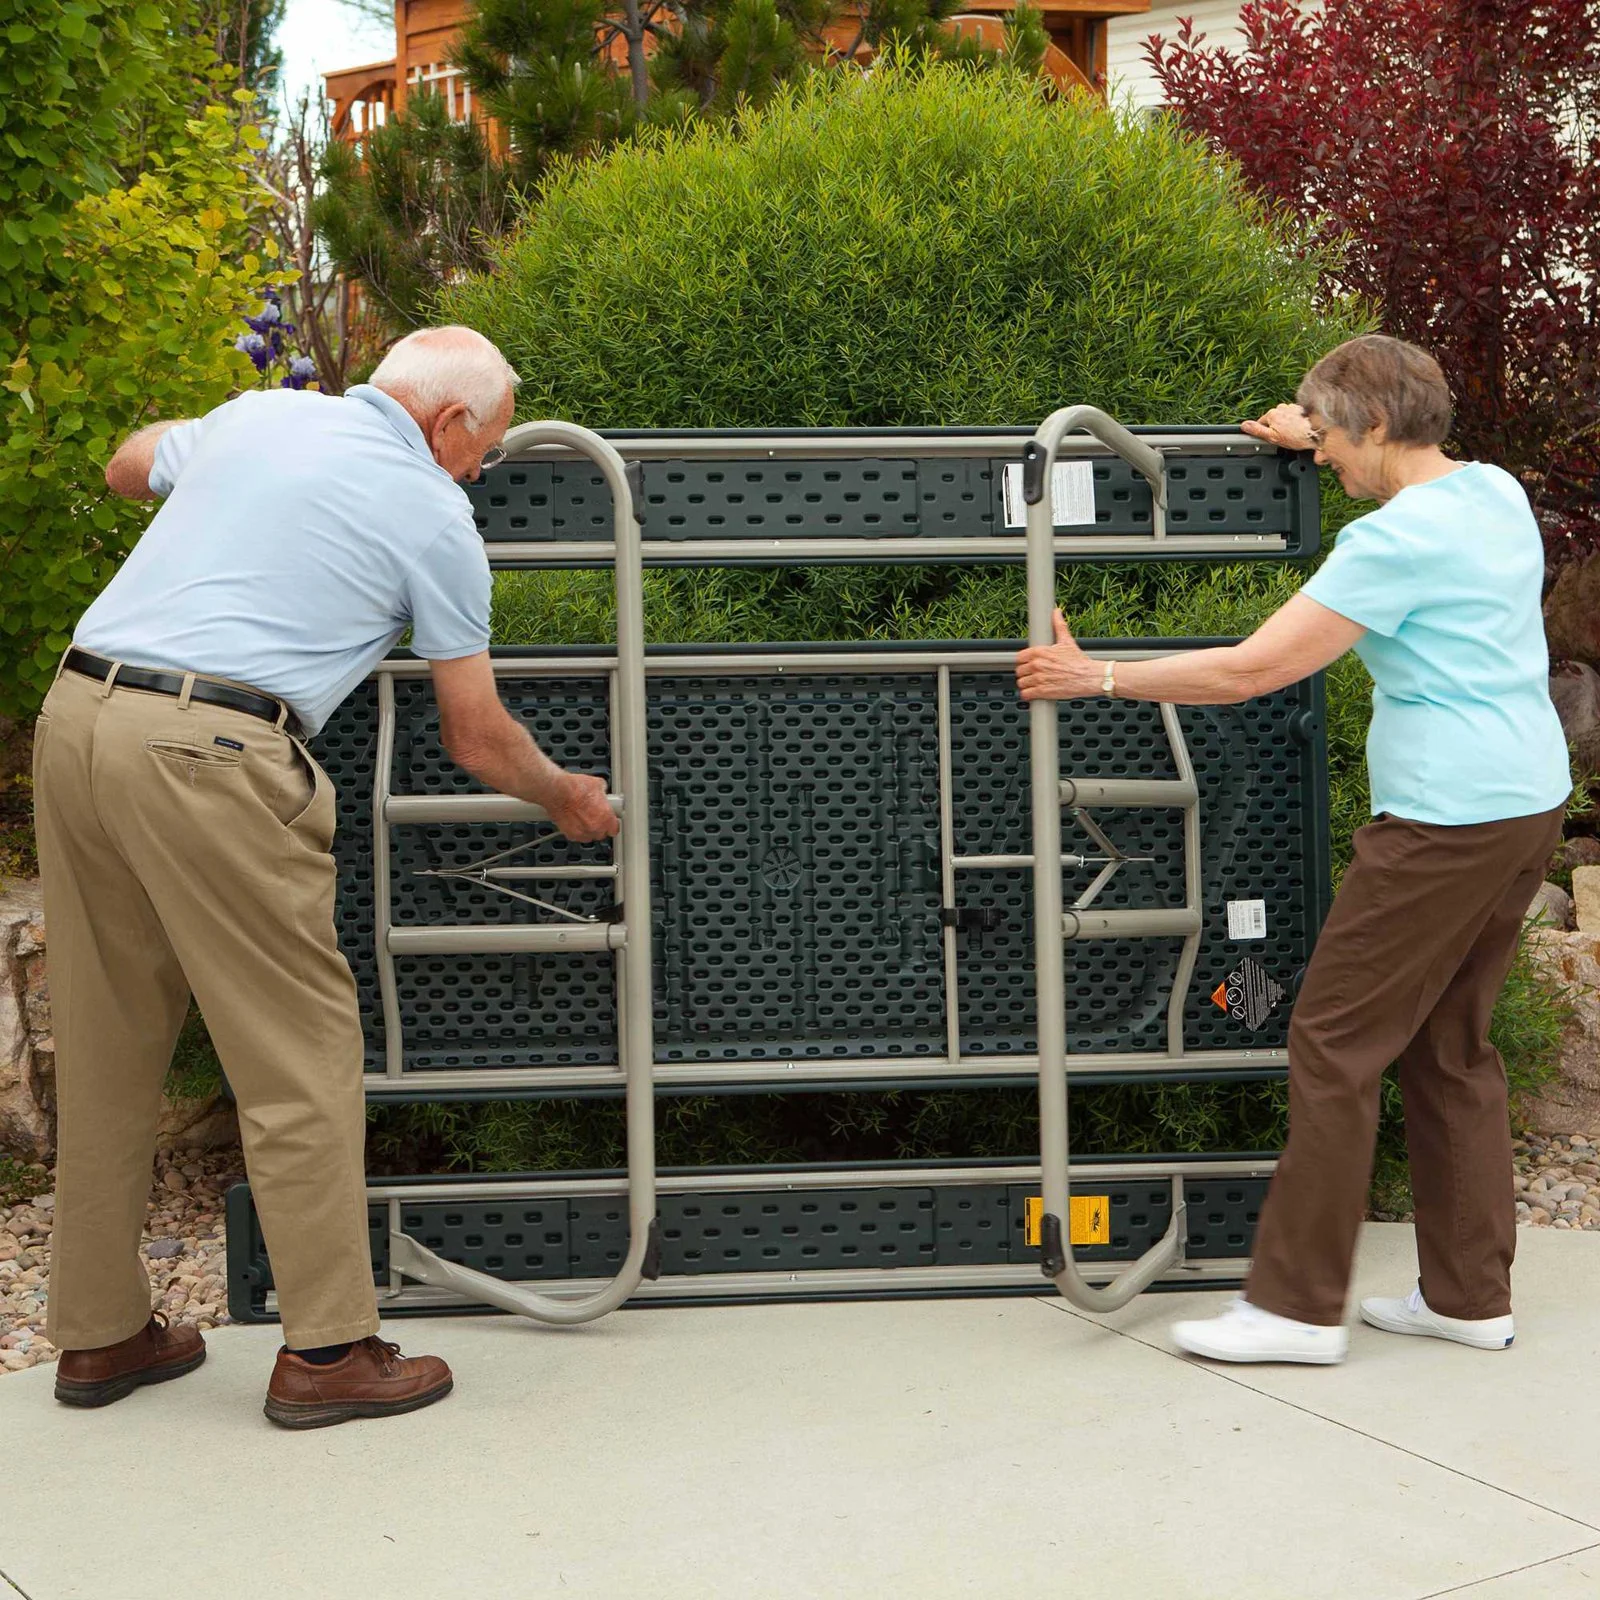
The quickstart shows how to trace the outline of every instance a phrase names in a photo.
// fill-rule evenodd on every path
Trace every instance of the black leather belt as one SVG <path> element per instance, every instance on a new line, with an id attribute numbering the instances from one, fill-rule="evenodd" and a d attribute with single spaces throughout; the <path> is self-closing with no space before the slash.
<path id="1" fill-rule="evenodd" d="M 276 724 L 285 711 L 283 703 L 268 695 L 197 678 L 191 690 L 189 699 L 245 713 Z M 116 686 L 179 697 L 184 687 L 185 674 L 124 664 L 117 669 Z M 114 663 L 72 646 L 65 658 L 66 669 L 102 682 L 109 676 Z M 298 725 L 291 710 L 285 720 L 285 727 L 298 732 Z"/>

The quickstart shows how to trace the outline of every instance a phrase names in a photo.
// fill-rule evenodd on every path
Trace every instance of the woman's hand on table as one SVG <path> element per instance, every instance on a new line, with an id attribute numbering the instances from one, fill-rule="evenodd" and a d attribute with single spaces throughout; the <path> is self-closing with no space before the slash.
<path id="1" fill-rule="evenodd" d="M 1285 449 L 1300 451 L 1315 450 L 1319 446 L 1307 413 L 1296 403 L 1284 403 L 1273 408 L 1258 419 L 1241 423 L 1241 430 L 1252 437 L 1261 439 Z"/>

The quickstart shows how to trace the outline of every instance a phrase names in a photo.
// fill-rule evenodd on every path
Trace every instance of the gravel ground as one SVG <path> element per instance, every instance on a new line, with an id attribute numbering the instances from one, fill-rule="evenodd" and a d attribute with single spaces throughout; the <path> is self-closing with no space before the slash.
<path id="1" fill-rule="evenodd" d="M 1600 1148 L 1592 1141 L 1578 1134 L 1565 1138 L 1550 1136 L 1531 1136 L 1514 1144 L 1518 1224 L 1559 1228 L 1600 1230 Z"/>
<path id="2" fill-rule="evenodd" d="M 227 1324 L 223 1198 L 228 1187 L 242 1175 L 242 1157 L 237 1149 L 202 1154 L 162 1150 L 157 1160 L 142 1251 L 151 1284 L 152 1304 L 176 1322 L 208 1329 Z M 0 1375 L 53 1360 L 57 1352 L 44 1336 L 44 1305 L 55 1197 L 47 1192 L 12 1208 L 0 1207 Z M 1581 1135 L 1566 1137 L 1529 1136 L 1514 1143 L 1514 1180 L 1518 1225 L 1600 1230 L 1600 1147 Z"/>
<path id="3" fill-rule="evenodd" d="M 163 1150 L 157 1158 L 142 1251 L 151 1286 L 152 1306 L 165 1312 L 174 1323 L 189 1323 L 207 1329 L 226 1324 L 226 1250 L 223 1210 L 225 1190 L 243 1174 L 241 1153 L 237 1149 L 203 1153 Z M 55 1196 L 46 1192 L 12 1208 L 0 1207 L 0 1374 L 54 1360 L 57 1352 L 44 1336 L 45 1297 Z"/>

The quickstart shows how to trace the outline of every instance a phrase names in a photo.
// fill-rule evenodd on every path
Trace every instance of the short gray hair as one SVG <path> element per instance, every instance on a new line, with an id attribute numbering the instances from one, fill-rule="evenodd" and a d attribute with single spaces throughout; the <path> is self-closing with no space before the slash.
<path id="1" fill-rule="evenodd" d="M 1386 335 L 1366 335 L 1345 341 L 1316 363 L 1301 382 L 1296 397 L 1299 404 L 1359 440 L 1381 421 L 1386 422 L 1388 439 L 1396 444 L 1437 445 L 1447 439 L 1452 421 L 1452 399 L 1438 362 L 1423 349 Z"/>
<path id="2" fill-rule="evenodd" d="M 508 387 L 514 390 L 521 381 L 497 348 L 485 337 L 466 327 L 456 325 L 412 331 L 392 346 L 368 381 L 396 398 L 408 399 L 424 412 L 435 413 L 451 405 L 464 402 L 472 426 L 479 426 L 499 407 Z"/>

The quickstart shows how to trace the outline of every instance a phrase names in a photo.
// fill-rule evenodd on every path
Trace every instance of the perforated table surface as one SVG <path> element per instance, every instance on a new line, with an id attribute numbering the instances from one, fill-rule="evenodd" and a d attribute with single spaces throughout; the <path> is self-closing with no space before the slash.
<path id="1" fill-rule="evenodd" d="M 1027 850 L 1026 721 L 1011 672 L 1011 644 L 652 650 L 648 664 L 655 1037 L 659 1084 L 683 1088 L 741 1082 L 789 1086 L 1027 1076 L 1032 1070 L 1031 885 L 1027 872 L 983 863 Z M 614 987 L 607 954 L 435 953 L 394 957 L 403 1040 L 393 1071 L 378 997 L 373 868 L 377 850 L 390 851 L 390 920 L 397 931 L 437 924 L 519 927 L 550 915 L 474 873 L 488 857 L 598 870 L 604 849 L 569 846 L 539 824 L 439 822 L 387 826 L 375 840 L 371 810 L 376 692 L 370 685 L 341 707 L 317 747 L 339 790 L 339 928 L 361 992 L 371 1092 L 397 1096 L 603 1089 L 616 1060 Z M 1288 989 L 1306 962 L 1327 901 L 1327 824 L 1320 682 L 1314 680 L 1242 706 L 1184 708 L 1178 715 L 1199 786 L 1201 922 L 1197 961 L 1182 1007 L 1182 1058 L 1168 1048 L 1167 1015 L 1181 937 L 1076 940 L 1070 985 L 1069 1046 L 1084 1074 L 1258 1072 L 1284 1044 L 1286 1007 L 1250 1030 L 1211 1001 L 1217 985 L 1247 955 Z M 508 655 L 497 663 L 503 697 L 561 764 L 608 773 L 607 660 L 584 651 Z M 1094 902 L 1107 910 L 1170 907 L 1184 901 L 1184 817 L 1176 806 L 1090 807 L 1085 815 L 1128 857 Z M 1096 700 L 1063 707 L 1062 772 L 1066 778 L 1171 778 L 1172 764 L 1155 706 Z M 443 753 L 426 668 L 393 660 L 396 744 L 389 785 L 396 796 L 466 796 L 476 787 Z M 614 885 L 599 877 L 511 885 L 582 917 L 606 916 Z M 1260 937 L 1230 938 L 1229 904 L 1260 902 Z M 1069 906 L 1102 869 L 1094 863 L 1064 871 Z M 1105 852 L 1068 814 L 1067 848 L 1092 857 Z"/>
<path id="2" fill-rule="evenodd" d="M 1024 555 L 1018 476 L 1025 429 L 608 430 L 601 435 L 630 463 L 646 564 L 678 566 L 850 562 L 1022 562 Z M 1318 479 L 1309 454 L 1286 453 L 1230 427 L 1135 427 L 1129 432 L 1162 452 L 1168 502 L 1164 530 L 1155 534 L 1152 487 L 1128 464 L 1091 437 L 1070 437 L 1060 446 L 1067 473 L 1081 472 L 1084 511 L 1061 514 L 1057 558 L 1068 562 L 1132 556 L 1150 560 L 1294 558 L 1315 554 L 1319 540 Z M 589 461 L 534 455 L 501 463 L 470 489 L 476 521 L 497 567 L 606 565 L 602 547 L 612 535 L 612 503 L 604 478 Z"/>

